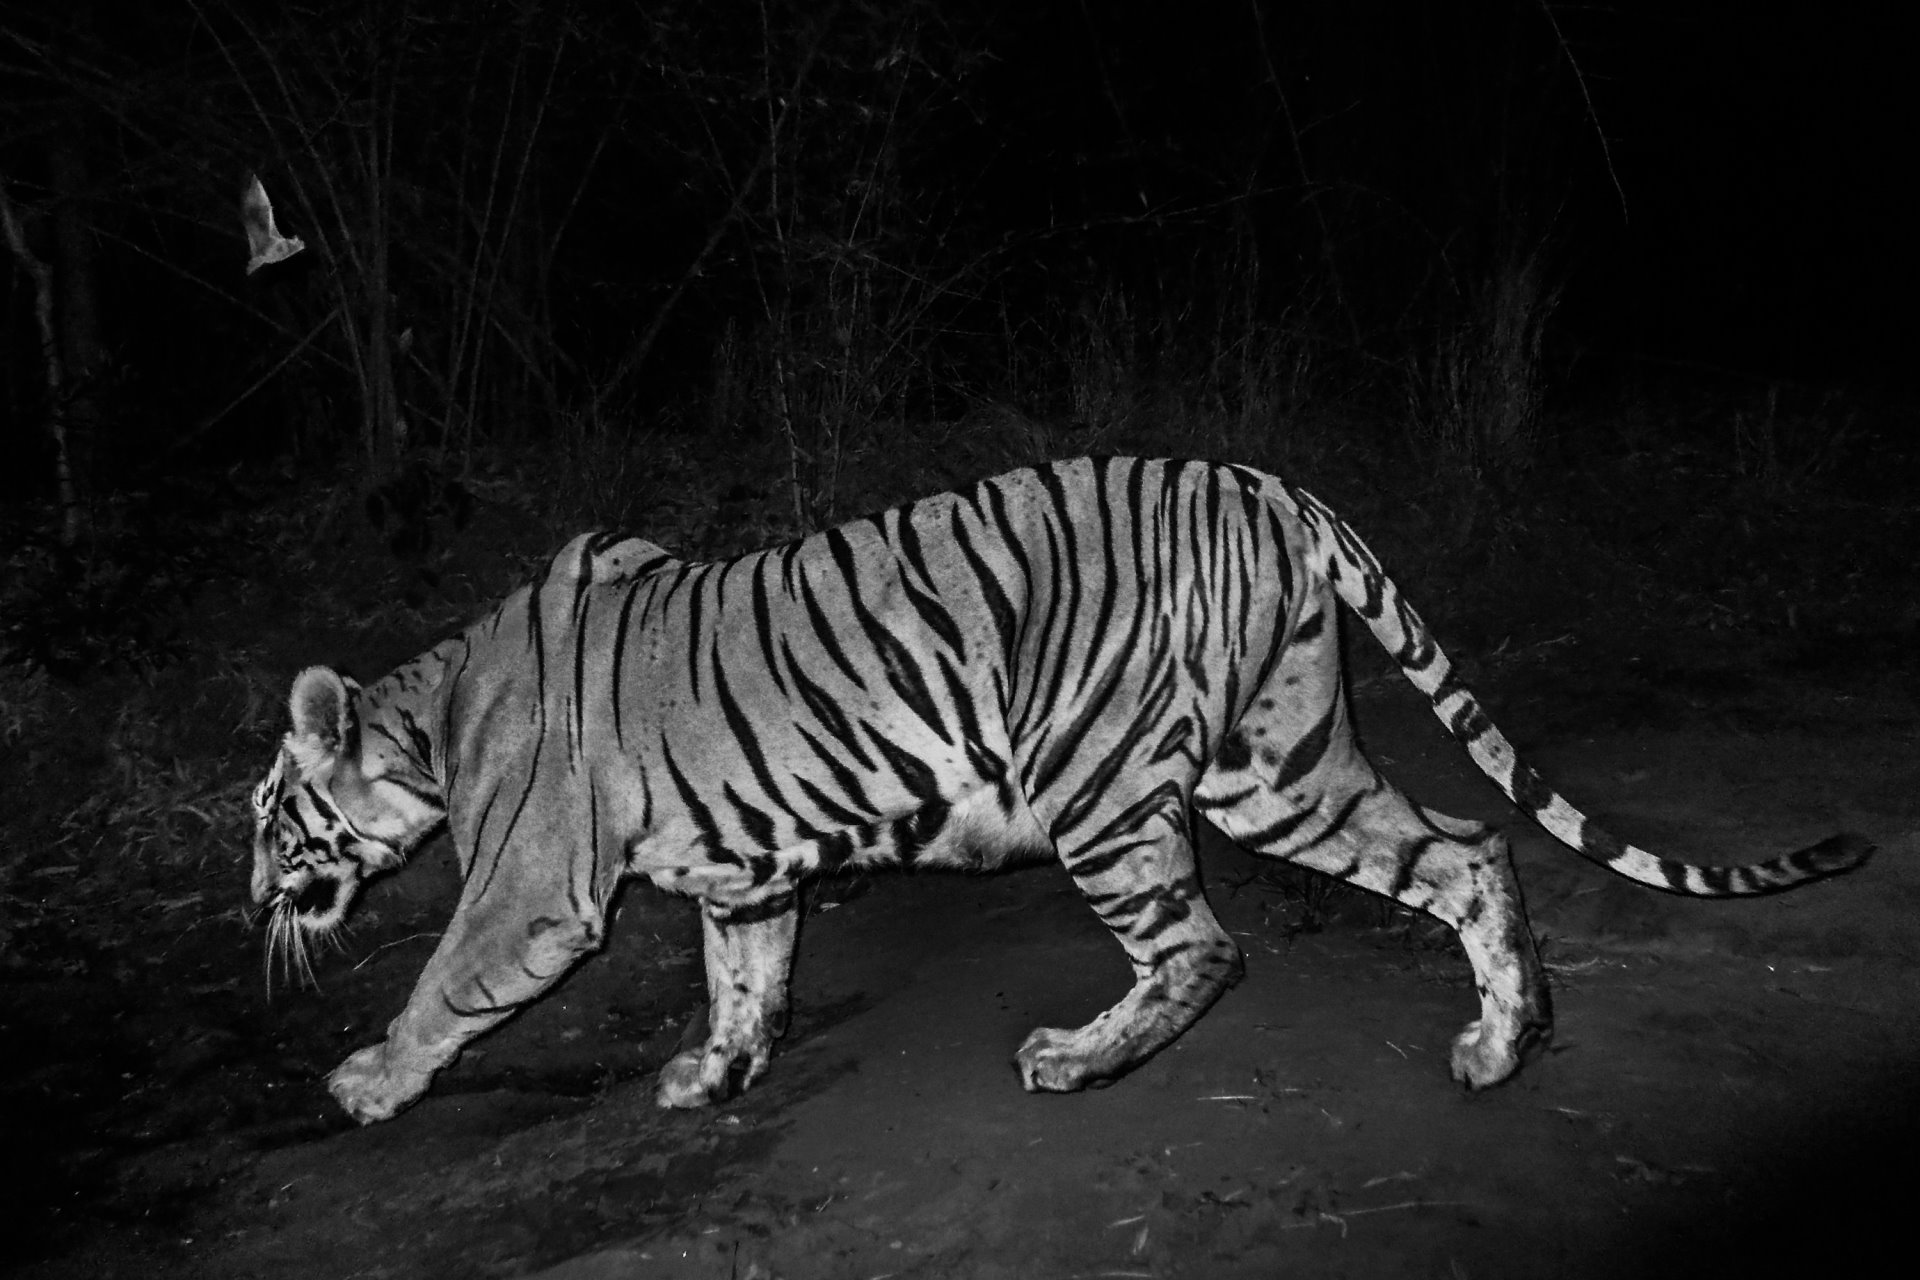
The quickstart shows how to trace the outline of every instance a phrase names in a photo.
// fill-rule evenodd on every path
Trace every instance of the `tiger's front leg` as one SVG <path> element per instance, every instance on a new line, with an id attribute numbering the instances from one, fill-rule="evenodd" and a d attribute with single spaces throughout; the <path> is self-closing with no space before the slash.
<path id="1" fill-rule="evenodd" d="M 597 912 L 586 918 L 563 896 L 512 906 L 513 893 L 496 893 L 475 904 L 464 895 L 440 944 L 418 980 L 404 1010 L 389 1024 L 385 1041 L 353 1053 L 328 1077 L 328 1088 L 340 1105 L 361 1125 L 389 1119 L 423 1095 L 437 1072 L 457 1059 L 463 1045 L 541 995 L 582 957 L 600 947 L 603 933 Z"/>
<path id="2" fill-rule="evenodd" d="M 707 1041 L 702 1047 L 681 1052 L 661 1070 L 656 1100 L 663 1107 L 686 1108 L 710 1105 L 751 1086 L 768 1068 L 773 1041 L 785 1032 L 787 1009 L 787 990 L 797 930 L 797 897 L 790 887 L 748 904 L 728 905 L 711 900 L 703 901 L 704 948 L 709 1000 Z"/>

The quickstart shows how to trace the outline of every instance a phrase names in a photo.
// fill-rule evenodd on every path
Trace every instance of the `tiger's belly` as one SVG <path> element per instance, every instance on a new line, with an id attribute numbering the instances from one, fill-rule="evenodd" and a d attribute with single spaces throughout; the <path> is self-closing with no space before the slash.
<path id="1" fill-rule="evenodd" d="M 853 867 L 928 866 L 987 872 L 1014 863 L 1040 861 L 1054 855 L 1054 846 L 1015 787 L 982 785 L 950 802 L 937 802 L 906 813 L 846 828 L 766 854 L 709 853 L 682 843 L 670 850 L 644 840 L 630 852 L 627 873 L 647 876 L 659 887 L 733 907 L 789 891 L 803 878 Z"/>

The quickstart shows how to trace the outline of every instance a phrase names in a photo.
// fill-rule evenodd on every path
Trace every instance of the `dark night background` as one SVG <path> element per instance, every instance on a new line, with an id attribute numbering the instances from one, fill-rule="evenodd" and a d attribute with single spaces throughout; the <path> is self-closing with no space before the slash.
<path id="1" fill-rule="evenodd" d="M 0 9 L 0 430 L 0 988 L 15 1035 L 55 1047 L 16 1059 L 0 1101 L 57 1173 L 23 1182 L 22 1214 L 94 1196 L 121 1154 L 273 1116 L 279 1080 L 313 1082 L 341 1041 L 340 1018 L 312 1013 L 308 1049 L 255 1052 L 254 1038 L 308 1014 L 260 1010 L 243 899 L 247 788 L 283 730 L 285 685 L 302 665 L 332 661 L 369 679 L 473 616 L 573 532 L 618 524 L 692 555 L 726 555 L 1052 455 L 1145 452 L 1250 462 L 1306 483 L 1361 528 L 1441 632 L 1514 702 L 1602 696 L 1645 707 L 1681 672 L 1691 693 L 1826 671 L 1912 682 L 1920 632 L 1911 561 L 1920 533 L 1912 355 L 1916 336 L 1911 41 L 1892 7 L 1803 3 L 1014 3 L 559 0 L 71 3 Z M 249 275 L 240 197 L 254 174 L 301 252 Z M 177 1014 L 151 1004 L 151 963 L 232 1006 Z M 69 1238 L 51 1217 L 6 1245 L 32 1256 Z M 117 1081 L 158 1070 L 172 1096 L 127 1098 Z M 84 1007 L 100 1040 L 43 1029 Z M 167 1056 L 174 1041 L 223 1044 L 219 1058 Z"/>
<path id="2" fill-rule="evenodd" d="M 300 451 L 303 470 L 352 461 L 357 440 L 374 484 L 409 459 L 469 473 L 478 445 L 550 443 L 589 418 L 594 431 L 741 429 L 774 413 L 758 364 L 865 381 L 865 417 L 951 420 L 986 399 L 1046 422 L 1075 418 L 1064 363 L 1103 303 L 1125 305 L 1128 332 L 1100 335 L 1129 374 L 1175 382 L 1254 342 L 1312 362 L 1289 399 L 1405 417 L 1407 372 L 1429 360 L 1506 268 L 1532 261 L 1541 298 L 1538 385 L 1552 408 L 1656 372 L 1710 366 L 1753 384 L 1894 389 L 1910 344 L 1914 251 L 1892 193 L 1911 116 L 1895 77 L 1896 39 L 1866 11 L 1724 5 L 967 5 L 754 5 L 158 6 L 137 17 L 81 4 L 9 11 L 1 169 L 31 250 L 52 266 L 82 500 L 109 506 L 157 477 Z M 54 499 L 46 382 L 27 273 L 8 273 L 4 338 L 11 502 Z M 307 256 L 247 279 L 236 194 L 257 170 Z M 728 325 L 748 402 L 714 406 L 716 363 Z M 868 349 L 810 350 L 851 326 Z M 768 88 L 790 108 L 769 144 Z"/>

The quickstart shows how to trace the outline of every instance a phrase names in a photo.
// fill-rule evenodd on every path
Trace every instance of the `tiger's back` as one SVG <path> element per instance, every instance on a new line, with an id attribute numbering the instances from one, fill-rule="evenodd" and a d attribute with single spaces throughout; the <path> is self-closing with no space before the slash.
<path id="1" fill-rule="evenodd" d="M 584 754 L 643 791 L 660 779 L 678 804 L 656 805 L 631 870 L 661 877 L 705 876 L 710 897 L 736 859 L 753 883 L 887 858 L 989 866 L 1004 852 L 1078 841 L 1118 771 L 1198 774 L 1274 658 L 1288 621 L 1283 587 L 1293 576 L 1283 525 L 1253 497 L 1222 507 L 1216 468 L 1084 462 L 989 480 L 968 493 L 940 495 L 771 550 L 711 565 L 666 564 L 626 579 L 607 572 L 590 551 L 576 593 L 542 591 L 549 633 L 574 636 L 580 669 L 542 681 L 563 704 L 548 719 L 578 718 L 595 738 Z M 546 643 L 541 664 L 575 662 Z"/>

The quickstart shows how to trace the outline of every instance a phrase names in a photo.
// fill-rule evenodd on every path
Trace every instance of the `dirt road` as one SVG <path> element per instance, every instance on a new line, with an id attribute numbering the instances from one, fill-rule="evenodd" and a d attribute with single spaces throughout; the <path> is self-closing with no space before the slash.
<path id="1" fill-rule="evenodd" d="M 1020 1092 L 1010 1053 L 1033 1025 L 1076 1025 L 1110 1003 L 1129 981 L 1123 957 L 1056 867 L 983 878 L 892 875 L 807 920 L 797 969 L 794 1025 L 764 1084 L 707 1114 L 658 1112 L 649 1073 L 671 1050 L 699 978 L 689 911 L 640 885 L 628 891 L 609 953 L 445 1077 L 425 1102 L 392 1123 L 356 1131 L 334 1118 L 318 1083 L 327 1062 L 290 1062 L 255 1120 L 179 1136 L 127 1158 L 25 1276 L 495 1276 L 692 1278 L 1079 1277 L 1858 1275 L 1905 1238 L 1920 1128 L 1920 756 L 1910 695 L 1858 687 L 1715 708 L 1671 723 L 1541 732 L 1540 768 L 1632 840 L 1711 861 L 1752 860 L 1848 827 L 1869 833 L 1882 851 L 1860 874 L 1785 897 L 1736 904 L 1677 901 L 1607 877 L 1524 826 L 1399 694 L 1361 699 L 1374 752 L 1424 801 L 1512 823 L 1531 911 L 1554 978 L 1558 1028 L 1552 1050 L 1508 1086 L 1470 1097 L 1447 1080 L 1446 1045 L 1476 1008 L 1467 964 L 1441 931 L 1357 897 L 1320 905 L 1303 883 L 1217 843 L 1205 851 L 1210 898 L 1247 953 L 1247 979 L 1173 1048 L 1109 1089 L 1060 1098 Z M 431 947 L 409 914 L 446 890 L 431 865 L 369 905 L 385 921 L 330 967 L 328 995 L 282 997 L 254 1018 L 334 1018 L 328 1043 L 340 1049 L 376 1036 Z M 213 1091 L 259 1062 L 231 1055 L 178 1087 Z"/>

